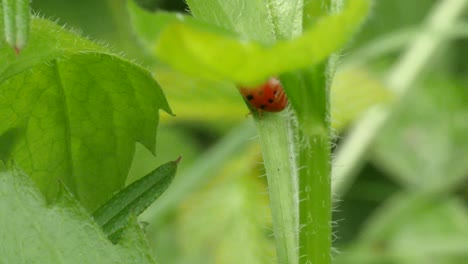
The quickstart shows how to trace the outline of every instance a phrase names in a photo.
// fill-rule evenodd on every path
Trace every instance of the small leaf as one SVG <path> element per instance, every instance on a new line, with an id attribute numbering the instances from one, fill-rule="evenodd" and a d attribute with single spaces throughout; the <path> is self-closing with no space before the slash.
<path id="1" fill-rule="evenodd" d="M 141 231 L 134 228 L 126 230 L 122 242 L 116 245 L 110 243 L 95 222 L 91 220 L 87 212 L 67 190 L 63 189 L 59 198 L 55 203 L 47 204 L 45 199 L 28 176 L 19 170 L 1 170 L 0 175 L 0 226 L 2 226 L 0 249 L 1 263 L 50 263 L 89 264 L 95 263 L 106 264 L 126 264 L 155 263 L 148 248 L 144 246 L 146 242 L 144 238 L 140 235 Z"/>
<path id="2" fill-rule="evenodd" d="M 29 7 L 30 0 L 2 0 L 3 14 L 3 22 L 5 38 L 8 44 L 14 49 L 17 54 L 24 48 L 27 42 L 29 37 L 30 23 L 30 5 Z"/>
<path id="3" fill-rule="evenodd" d="M 365 17 L 369 9 L 369 0 L 349 0 L 347 5 L 340 13 L 322 17 L 315 25 L 304 32 L 301 36 L 288 40 L 281 40 L 274 44 L 268 43 L 262 43 L 236 36 L 220 30 L 210 31 L 208 26 L 186 22 L 171 23 L 161 31 L 160 37 L 155 47 L 155 52 L 160 59 L 176 69 L 192 75 L 210 79 L 230 80 L 242 84 L 252 84 L 260 82 L 271 76 L 276 76 L 282 73 L 292 71 L 322 62 L 333 52 L 342 47 L 356 30 Z"/>
<path id="4" fill-rule="evenodd" d="M 161 166 L 142 178 L 128 186 L 113 197 L 92 215 L 98 224 L 114 243 L 119 240 L 120 234 L 128 224 L 132 215 L 139 215 L 167 189 L 172 181 L 176 172 L 177 166 L 180 158 L 175 161 L 169 162 Z"/>

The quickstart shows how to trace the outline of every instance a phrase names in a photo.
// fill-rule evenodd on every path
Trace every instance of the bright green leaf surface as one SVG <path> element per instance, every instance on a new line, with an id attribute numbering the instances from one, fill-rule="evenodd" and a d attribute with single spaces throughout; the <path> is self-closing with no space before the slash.
<path id="1" fill-rule="evenodd" d="M 413 188 L 448 189 L 455 187 L 467 176 L 468 144 L 467 138 L 468 124 L 468 93 L 466 87 L 460 84 L 436 81 L 414 90 L 403 100 L 396 110 L 393 117 L 383 130 L 376 143 L 377 162 L 404 184 Z"/>
<path id="2" fill-rule="evenodd" d="M 269 45 L 261 44 L 242 37 L 238 38 L 228 34 L 215 33 L 203 27 L 181 22 L 169 24 L 162 32 L 156 46 L 155 51 L 159 58 L 176 69 L 189 74 L 211 79 L 231 80 L 243 84 L 251 84 L 260 82 L 269 77 L 319 63 L 345 44 L 360 24 L 367 13 L 369 6 L 369 1 L 363 0 L 350 0 L 341 13 L 323 17 L 312 27 L 299 36 L 291 40 L 281 40 L 272 45 L 270 40 Z"/>
<path id="3" fill-rule="evenodd" d="M 0 60 L 7 60 L 0 68 L 0 133 L 15 128 L 21 133 L 10 157 L 30 175 L 49 199 L 54 197 L 58 189 L 58 179 L 62 180 L 84 205 L 88 209 L 93 210 L 107 200 L 113 193 L 124 185 L 135 148 L 135 142 L 140 142 L 154 153 L 156 129 L 159 109 L 171 112 L 158 85 L 147 71 L 114 55 L 98 52 L 103 49 L 90 42 L 60 28 L 45 20 L 34 19 L 30 47 L 17 57 L 4 46 L 0 48 Z"/>
<path id="4" fill-rule="evenodd" d="M 178 160 L 169 162 L 159 167 L 144 177 L 131 184 L 114 196 L 93 214 L 93 216 L 97 223 L 103 228 L 104 232 L 111 237 L 113 242 L 117 242 L 120 237 L 120 233 L 129 223 L 131 215 L 135 215 L 137 216 L 141 213 L 163 193 L 169 186 L 176 173 L 177 165 L 180 160 L 180 157 Z"/>
<path id="5" fill-rule="evenodd" d="M 121 244 L 113 245 L 105 236 L 97 225 L 75 199 L 64 190 L 57 202 L 51 205 L 46 203 L 44 198 L 27 175 L 15 170 L 0 172 L 0 212 L 0 226 L 5 227 L 0 236 L 0 254 L 2 263 L 64 263 L 91 264 L 98 263 L 103 264 L 107 263 L 111 264 L 120 263 L 124 264 L 137 263 L 156 263 L 148 253 L 148 249 L 140 231 L 134 226 L 124 232 Z"/>

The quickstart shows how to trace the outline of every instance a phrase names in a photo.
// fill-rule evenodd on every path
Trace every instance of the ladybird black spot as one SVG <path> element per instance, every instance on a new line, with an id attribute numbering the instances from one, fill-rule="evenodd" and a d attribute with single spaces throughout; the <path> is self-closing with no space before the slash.
<path id="1" fill-rule="evenodd" d="M 274 102 L 274 100 L 273 99 L 269 99 L 268 101 L 270 104 Z"/>
<path id="2" fill-rule="evenodd" d="M 261 109 L 265 109 L 266 107 L 266 105 L 261 105 L 260 107 Z"/>
<path id="3" fill-rule="evenodd" d="M 251 100 L 255 97 L 254 96 L 250 94 L 249 93 L 246 97 L 246 99 L 250 101 Z"/>

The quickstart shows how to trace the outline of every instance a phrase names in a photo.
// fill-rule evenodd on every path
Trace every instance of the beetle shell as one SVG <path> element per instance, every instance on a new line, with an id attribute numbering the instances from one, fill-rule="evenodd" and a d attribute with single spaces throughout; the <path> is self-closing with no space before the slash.
<path id="1" fill-rule="evenodd" d="M 270 78 L 268 81 L 261 85 L 256 87 L 239 87 L 241 93 L 245 99 L 247 101 L 260 112 L 264 111 L 269 112 L 279 112 L 285 109 L 288 103 L 288 100 L 286 96 L 282 86 L 280 82 L 277 78 Z"/>

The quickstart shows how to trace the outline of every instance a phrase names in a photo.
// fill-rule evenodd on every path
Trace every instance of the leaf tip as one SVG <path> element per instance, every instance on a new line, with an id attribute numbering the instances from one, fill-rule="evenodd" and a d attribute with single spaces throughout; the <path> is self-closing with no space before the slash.
<path id="1" fill-rule="evenodd" d="M 177 164 L 179 164 L 179 163 L 182 159 L 183 155 L 181 155 L 175 160 L 173 161 Z"/>

